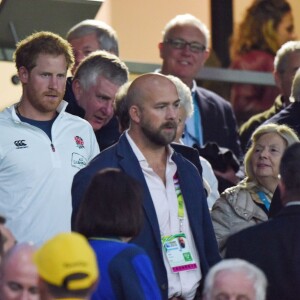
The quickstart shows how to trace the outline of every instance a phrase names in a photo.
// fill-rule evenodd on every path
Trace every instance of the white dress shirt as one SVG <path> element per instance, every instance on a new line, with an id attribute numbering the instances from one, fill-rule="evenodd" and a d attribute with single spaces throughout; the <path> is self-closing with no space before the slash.
<path id="1" fill-rule="evenodd" d="M 142 153 L 126 131 L 126 136 L 132 149 L 136 156 L 139 162 L 149 189 L 156 213 L 161 233 L 162 236 L 180 233 L 178 213 L 178 202 L 173 178 L 177 170 L 177 167 L 171 157 L 173 153 L 173 149 L 169 146 L 169 153 L 166 166 L 166 184 L 165 186 L 162 180 L 153 170 L 149 165 Z M 176 296 L 180 296 L 188 300 L 193 300 L 201 277 L 200 263 L 194 240 L 189 224 L 188 216 L 185 207 L 184 208 L 183 232 L 185 233 L 193 257 L 198 267 L 197 269 L 189 271 L 185 271 L 177 273 L 173 273 L 169 264 L 162 246 L 163 257 L 165 266 L 167 271 L 169 289 L 168 290 L 168 294 L 169 298 Z"/>

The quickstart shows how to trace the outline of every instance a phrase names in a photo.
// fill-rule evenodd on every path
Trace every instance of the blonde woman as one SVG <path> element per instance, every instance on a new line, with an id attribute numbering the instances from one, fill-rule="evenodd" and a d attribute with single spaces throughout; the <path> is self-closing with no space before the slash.
<path id="1" fill-rule="evenodd" d="M 227 238 L 231 235 L 243 229 L 262 222 L 267 221 L 268 217 L 267 215 L 272 197 L 278 183 L 279 167 L 281 158 L 285 149 L 292 144 L 299 141 L 297 135 L 292 129 L 285 125 L 279 125 L 273 124 L 260 125 L 253 134 L 251 140 L 252 144 L 245 156 L 244 164 L 245 168 L 246 178 L 240 182 L 235 186 L 224 191 L 221 196 L 215 203 L 212 209 L 211 215 L 219 247 L 220 252 L 224 254 Z"/>

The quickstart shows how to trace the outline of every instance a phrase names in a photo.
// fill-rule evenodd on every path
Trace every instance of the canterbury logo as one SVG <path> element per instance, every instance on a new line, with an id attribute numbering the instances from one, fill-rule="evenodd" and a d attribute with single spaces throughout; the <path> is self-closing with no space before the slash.
<path id="1" fill-rule="evenodd" d="M 27 148 L 28 147 L 26 143 L 25 144 L 25 140 L 16 140 L 18 141 L 14 141 L 15 146 L 16 144 L 17 149 L 22 148 Z"/>

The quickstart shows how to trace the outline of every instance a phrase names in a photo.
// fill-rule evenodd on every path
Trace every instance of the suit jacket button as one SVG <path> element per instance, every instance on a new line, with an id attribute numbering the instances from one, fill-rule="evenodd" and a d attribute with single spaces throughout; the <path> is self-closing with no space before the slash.
<path id="1" fill-rule="evenodd" d="M 163 284 L 160 286 L 162 290 L 166 290 L 167 288 L 167 284 Z"/>

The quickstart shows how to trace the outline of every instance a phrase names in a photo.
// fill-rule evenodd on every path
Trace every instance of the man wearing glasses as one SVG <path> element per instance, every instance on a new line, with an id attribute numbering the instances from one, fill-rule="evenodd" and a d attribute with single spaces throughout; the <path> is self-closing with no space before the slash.
<path id="1" fill-rule="evenodd" d="M 225 147 L 229 149 L 239 158 L 241 158 L 241 151 L 235 116 L 232 110 L 230 103 L 218 95 L 206 89 L 197 86 L 195 78 L 209 56 L 208 42 L 209 44 L 209 31 L 206 26 L 200 20 L 189 14 L 178 15 L 167 23 L 163 31 L 163 40 L 159 45 L 160 57 L 163 59 L 161 73 L 167 75 L 173 75 L 179 77 L 191 90 L 193 96 L 194 108 L 194 114 L 186 122 L 183 140 L 186 145 L 192 146 L 196 144 L 200 147 L 204 146 L 208 142 L 215 142 L 221 147 Z"/>

